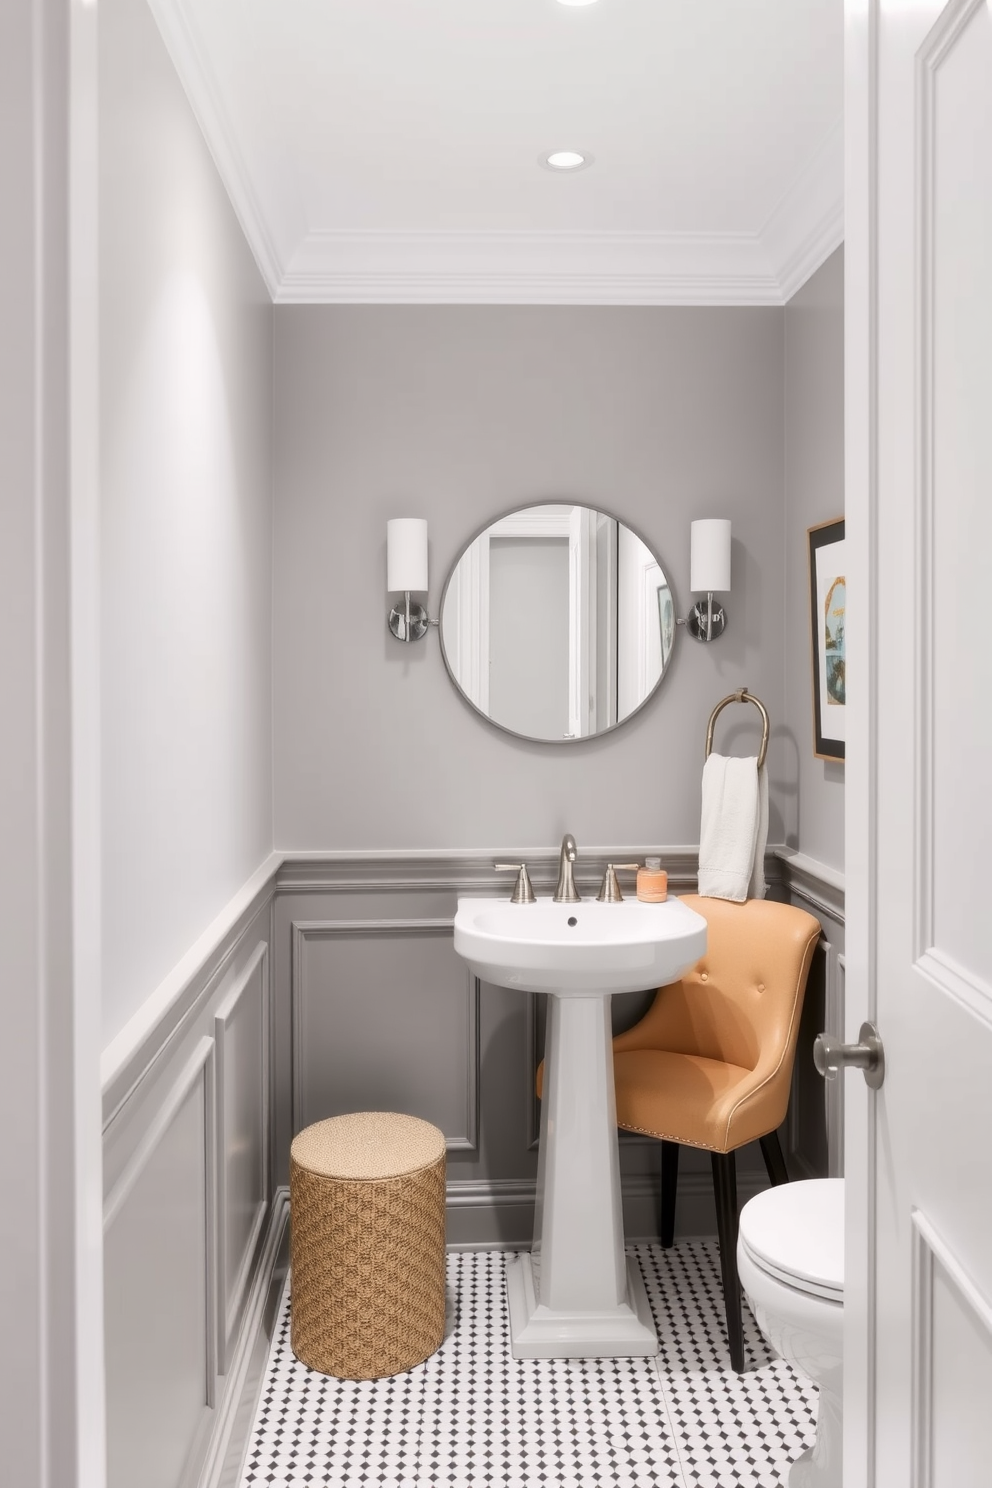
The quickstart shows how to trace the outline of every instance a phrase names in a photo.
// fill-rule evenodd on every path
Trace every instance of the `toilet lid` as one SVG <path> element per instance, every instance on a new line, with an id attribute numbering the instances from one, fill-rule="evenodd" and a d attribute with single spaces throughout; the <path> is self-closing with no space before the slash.
<path id="1" fill-rule="evenodd" d="M 740 1214 L 740 1238 L 754 1263 L 787 1284 L 816 1295 L 842 1301 L 844 1269 L 844 1179 L 823 1179 L 795 1181 L 761 1192 L 744 1205 Z"/>

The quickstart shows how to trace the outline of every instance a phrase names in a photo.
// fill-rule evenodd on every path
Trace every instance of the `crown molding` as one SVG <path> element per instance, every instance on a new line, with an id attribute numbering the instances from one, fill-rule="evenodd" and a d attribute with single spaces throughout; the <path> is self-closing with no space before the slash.
<path id="1" fill-rule="evenodd" d="M 277 303 L 495 303 L 640 305 L 780 304 L 781 294 L 758 235 L 741 233 L 505 232 L 363 232 L 315 230 L 308 233 L 290 262 L 276 296 Z"/>
<path id="2" fill-rule="evenodd" d="M 843 120 L 838 120 L 809 158 L 798 176 L 770 214 L 759 234 L 771 270 L 778 284 L 782 303 L 787 302 L 843 240 L 844 158 Z"/>
<path id="3" fill-rule="evenodd" d="M 262 185 L 238 141 L 187 0 L 149 0 L 150 7 L 271 297 L 276 304 L 501 304 L 675 306 L 782 306 L 843 240 L 843 126 L 839 120 L 813 153 L 758 232 L 404 232 L 307 229 L 303 207 L 287 178 Z"/>
<path id="4" fill-rule="evenodd" d="M 225 106 L 212 69 L 185 0 L 148 0 L 149 6 L 242 230 L 270 296 L 274 301 L 283 278 L 286 253 L 281 251 L 277 239 L 286 239 L 286 224 L 281 232 L 275 231 L 263 207 Z"/>
<path id="5" fill-rule="evenodd" d="M 292 257 L 275 297 L 277 303 L 470 303 L 646 305 L 784 305 L 843 240 L 844 159 L 842 121 L 836 121 L 757 233 L 493 232 L 404 233 L 310 230 Z"/>

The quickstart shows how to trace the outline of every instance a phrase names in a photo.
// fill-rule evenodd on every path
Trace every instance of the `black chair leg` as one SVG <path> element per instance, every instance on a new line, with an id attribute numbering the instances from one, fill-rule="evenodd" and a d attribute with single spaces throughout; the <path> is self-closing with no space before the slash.
<path id="1" fill-rule="evenodd" d="M 732 1367 L 736 1373 L 743 1373 L 745 1368 L 741 1296 L 736 1255 L 738 1232 L 738 1220 L 735 1153 L 715 1153 L 711 1154 L 714 1184 L 728 1340 Z"/>
<path id="2" fill-rule="evenodd" d="M 661 1140 L 661 1189 L 660 1240 L 662 1248 L 671 1248 L 674 1243 L 675 1217 L 680 1144 L 667 1140 Z"/>
<path id="3" fill-rule="evenodd" d="M 789 1176 L 777 1131 L 773 1131 L 760 1138 L 760 1145 L 769 1179 L 774 1187 L 789 1181 Z"/>

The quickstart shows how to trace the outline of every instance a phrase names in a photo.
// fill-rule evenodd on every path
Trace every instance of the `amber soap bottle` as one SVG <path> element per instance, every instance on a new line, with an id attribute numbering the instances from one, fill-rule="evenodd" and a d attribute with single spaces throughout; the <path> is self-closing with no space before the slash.
<path id="1" fill-rule="evenodd" d="M 636 892 L 639 901 L 651 903 L 661 903 L 667 899 L 668 874 L 662 869 L 660 857 L 646 857 L 644 866 L 638 870 Z"/>

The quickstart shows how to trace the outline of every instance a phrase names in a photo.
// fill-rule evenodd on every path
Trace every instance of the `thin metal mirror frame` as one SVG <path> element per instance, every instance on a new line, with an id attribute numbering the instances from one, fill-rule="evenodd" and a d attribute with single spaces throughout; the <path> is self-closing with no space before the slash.
<path id="1" fill-rule="evenodd" d="M 444 642 L 443 614 L 448 589 L 458 566 L 474 542 L 498 522 L 516 514 L 551 505 L 575 507 L 596 512 L 625 527 L 642 543 L 655 558 L 665 576 L 672 598 L 675 615 L 679 614 L 678 602 L 668 571 L 656 549 L 633 524 L 605 508 L 579 501 L 551 497 L 513 506 L 490 518 L 473 532 L 457 554 L 450 567 L 440 596 L 437 627 L 442 658 L 450 680 L 462 701 L 479 717 L 492 727 L 515 738 L 552 747 L 581 745 L 600 740 L 625 725 L 642 711 L 654 698 L 671 668 L 680 627 L 676 624 L 670 656 L 653 687 L 636 707 L 615 723 L 588 735 L 572 738 L 551 739 L 521 733 L 493 719 L 470 699 L 455 677 Z"/>

